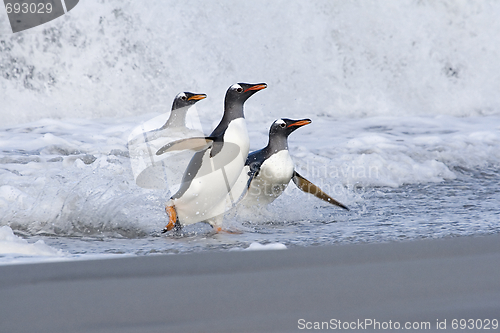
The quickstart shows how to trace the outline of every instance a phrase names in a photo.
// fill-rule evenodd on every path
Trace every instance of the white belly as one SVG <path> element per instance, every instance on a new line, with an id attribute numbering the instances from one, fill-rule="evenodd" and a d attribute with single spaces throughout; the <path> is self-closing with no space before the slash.
<path id="1" fill-rule="evenodd" d="M 259 172 L 256 177 L 252 180 L 248 193 L 242 201 L 242 204 L 248 207 L 257 205 L 264 206 L 272 202 L 283 193 L 292 178 L 294 170 L 294 164 L 287 150 L 283 150 L 273 155 L 262 164 Z"/>
<path id="2" fill-rule="evenodd" d="M 196 178 L 193 179 L 188 189 L 178 198 L 173 200 L 179 219 L 182 224 L 190 224 L 202 221 L 224 213 L 229 207 L 226 205 L 225 200 L 232 187 L 240 175 L 249 150 L 249 139 L 245 121 L 241 118 L 231 122 L 224 136 L 224 145 L 221 151 L 215 157 L 210 157 L 211 148 L 204 153 L 202 161 L 202 168 Z"/>

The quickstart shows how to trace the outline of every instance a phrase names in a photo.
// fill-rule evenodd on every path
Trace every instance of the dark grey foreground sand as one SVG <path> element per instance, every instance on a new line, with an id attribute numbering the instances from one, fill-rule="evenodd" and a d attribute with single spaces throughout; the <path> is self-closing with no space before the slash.
<path id="1" fill-rule="evenodd" d="M 452 331 L 452 319 L 500 319 L 500 235 L 381 244 L 347 245 L 288 249 L 279 251 L 217 252 L 86 261 L 0 266 L 0 333 L 29 332 L 121 332 L 282 332 L 305 331 L 316 321 L 327 322 L 331 329 L 345 321 L 353 328 L 374 328 L 358 324 L 370 319 L 383 327 L 398 322 L 402 329 L 407 321 L 412 325 L 430 323 L 434 332 L 438 319 L 441 323 L 446 319 L 447 329 Z M 500 332 L 491 326 L 487 332 Z"/>

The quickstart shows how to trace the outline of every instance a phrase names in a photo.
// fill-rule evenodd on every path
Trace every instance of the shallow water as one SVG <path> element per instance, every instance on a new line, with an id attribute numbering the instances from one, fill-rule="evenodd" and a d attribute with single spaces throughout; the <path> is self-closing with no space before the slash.
<path id="1" fill-rule="evenodd" d="M 160 254 L 170 254 L 217 250 L 242 250 L 256 242 L 261 244 L 280 243 L 289 248 L 297 246 L 312 246 L 332 244 L 367 243 L 491 234 L 500 233 L 500 210 L 497 206 L 500 195 L 498 187 L 500 175 L 490 170 L 489 173 L 481 172 L 473 176 L 461 173 L 456 180 L 429 185 L 406 185 L 399 188 L 382 188 L 372 189 L 363 194 L 363 200 L 351 206 L 352 212 L 345 213 L 314 202 L 308 202 L 309 208 L 314 210 L 310 217 L 305 207 L 303 215 L 289 221 L 278 220 L 276 216 L 265 218 L 258 222 L 243 222 L 238 225 L 241 234 L 214 233 L 210 226 L 202 224 L 185 228 L 182 232 L 163 235 L 156 233 L 138 238 L 118 238 L 98 236 L 88 237 L 74 237 L 34 236 L 27 238 L 31 241 L 42 239 L 47 245 L 65 252 L 59 259 L 97 258 L 107 255 L 132 255 L 136 256 Z M 286 209 L 286 202 L 273 204 L 269 209 Z M 6 262 L 10 262 L 16 258 L 11 256 L 2 259 Z"/>

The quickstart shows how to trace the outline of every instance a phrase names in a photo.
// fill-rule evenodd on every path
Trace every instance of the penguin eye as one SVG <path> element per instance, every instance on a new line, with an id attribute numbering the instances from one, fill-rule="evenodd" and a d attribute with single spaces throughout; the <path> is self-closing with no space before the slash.
<path id="1" fill-rule="evenodd" d="M 280 126 L 283 128 L 287 127 L 286 126 L 286 124 L 284 123 L 280 123 Z"/>
<path id="2" fill-rule="evenodd" d="M 243 88 L 239 87 L 235 90 L 239 93 L 243 92 Z"/>
<path id="3" fill-rule="evenodd" d="M 187 100 L 187 97 L 184 95 L 180 98 L 185 101 Z"/>

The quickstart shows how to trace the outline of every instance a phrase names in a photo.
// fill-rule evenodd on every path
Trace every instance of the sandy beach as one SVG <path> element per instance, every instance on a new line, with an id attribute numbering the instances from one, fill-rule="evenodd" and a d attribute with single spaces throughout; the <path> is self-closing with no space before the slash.
<path id="1" fill-rule="evenodd" d="M 0 332 L 282 332 L 305 331 L 321 326 L 325 330 L 340 330 L 348 321 L 350 330 L 375 329 L 396 325 L 416 325 L 433 331 L 446 320 L 446 328 L 452 331 L 452 321 L 463 319 L 480 319 L 483 324 L 500 317 L 500 235 L 465 237 L 405 242 L 297 248 L 284 250 L 216 252 L 179 255 L 165 255 L 99 260 L 0 266 Z"/>

